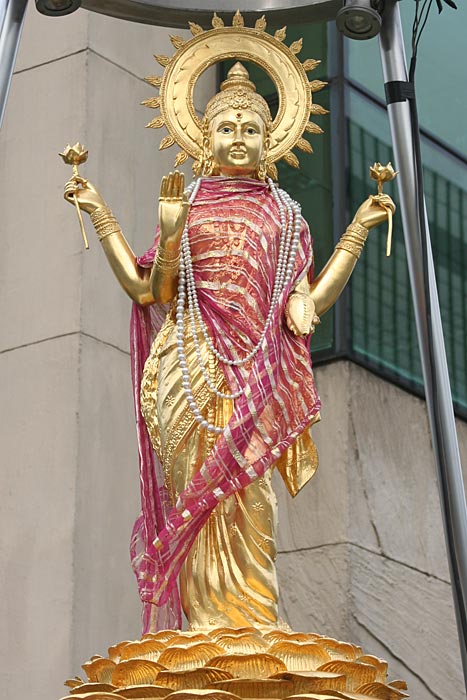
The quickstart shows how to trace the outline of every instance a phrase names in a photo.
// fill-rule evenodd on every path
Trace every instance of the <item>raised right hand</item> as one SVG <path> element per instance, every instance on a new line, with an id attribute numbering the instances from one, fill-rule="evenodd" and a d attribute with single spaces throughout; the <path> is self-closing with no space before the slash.
<path id="1" fill-rule="evenodd" d="M 96 188 L 87 180 L 78 176 L 73 176 L 66 184 L 64 190 L 64 196 L 65 200 L 74 205 L 74 195 L 78 201 L 80 208 L 84 211 L 90 214 L 98 208 L 107 206 L 105 201 Z"/>
<path id="2" fill-rule="evenodd" d="M 185 186 L 185 180 L 183 174 L 176 171 L 162 178 L 159 201 L 159 223 L 161 230 L 161 244 L 178 244 L 179 239 L 185 225 L 189 209 L 188 198 L 184 192 Z"/>

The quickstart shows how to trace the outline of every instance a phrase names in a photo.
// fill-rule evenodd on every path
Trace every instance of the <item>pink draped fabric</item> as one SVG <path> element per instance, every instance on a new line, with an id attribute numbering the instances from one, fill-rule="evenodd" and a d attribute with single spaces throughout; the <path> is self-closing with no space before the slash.
<path id="1" fill-rule="evenodd" d="M 158 532 L 164 529 L 168 513 L 171 506 L 169 494 L 164 484 L 163 469 L 153 449 L 141 410 L 140 399 L 140 388 L 143 369 L 152 344 L 164 321 L 169 306 L 155 304 L 149 307 L 142 307 L 134 302 L 130 324 L 130 346 L 133 390 L 135 409 L 140 471 L 141 512 L 135 523 L 131 537 L 130 554 L 133 569 L 137 578 L 140 590 L 142 586 L 141 579 L 147 575 L 144 556 Z M 177 587 L 174 586 L 166 602 L 155 612 L 153 604 L 143 601 L 142 621 L 143 625 L 143 634 L 153 629 L 176 629 L 181 627 L 182 621 L 181 605 Z M 158 229 L 153 246 L 142 256 L 137 259 L 139 266 L 148 268 L 152 266 L 159 237 Z"/>
<path id="2" fill-rule="evenodd" d="M 261 348 L 252 361 L 243 368 L 222 366 L 232 392 L 246 384 L 246 392 L 235 401 L 232 417 L 202 467 L 174 506 L 169 506 L 160 466 L 153 452 L 139 407 L 139 389 L 142 371 L 152 340 L 164 319 L 164 312 L 155 305 L 147 309 L 134 307 L 131 326 L 133 373 L 141 472 L 142 513 L 135 524 L 132 543 L 132 560 L 145 610 L 144 617 L 147 630 L 152 605 L 158 605 L 158 627 L 179 625 L 180 607 L 176 583 L 179 571 L 197 535 L 219 502 L 263 474 L 310 424 L 320 407 L 314 383 L 307 341 L 292 334 L 285 325 L 284 311 L 288 295 L 300 278 L 309 273 L 312 262 L 312 246 L 308 227 L 303 220 L 294 272 L 288 285 L 282 292 Z M 267 184 L 250 179 L 204 178 L 189 214 L 189 234 L 195 280 L 202 316 L 219 351 L 233 359 L 244 357 L 257 343 L 264 326 L 269 309 L 276 271 L 280 232 L 279 210 Z M 148 267 L 154 258 L 155 245 L 139 262 Z"/>

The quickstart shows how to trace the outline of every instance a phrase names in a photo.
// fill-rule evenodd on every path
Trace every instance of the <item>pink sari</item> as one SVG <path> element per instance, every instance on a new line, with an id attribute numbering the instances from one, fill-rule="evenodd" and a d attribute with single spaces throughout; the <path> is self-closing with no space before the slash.
<path id="1" fill-rule="evenodd" d="M 225 378 L 233 392 L 246 384 L 246 392 L 235 401 L 232 417 L 201 468 L 174 505 L 170 504 L 160 464 L 153 450 L 140 409 L 140 385 L 143 368 L 153 340 L 162 324 L 167 310 L 155 305 L 146 309 L 134 305 L 131 323 L 131 349 L 141 476 L 142 511 L 135 524 L 131 547 L 132 562 L 143 603 L 143 632 L 148 630 L 153 606 L 158 605 L 157 624 L 159 628 L 181 626 L 181 613 L 177 585 L 178 573 L 197 535 L 219 502 L 264 474 L 310 424 L 320 407 L 314 383 L 307 341 L 293 335 L 285 326 L 284 309 L 290 292 L 301 278 L 311 272 L 312 245 L 308 227 L 303 221 L 293 277 L 281 295 L 261 348 L 247 368 L 224 367 Z M 244 357 L 258 341 L 267 316 L 274 282 L 280 230 L 278 209 L 267 185 L 251 179 L 204 178 L 189 215 L 189 232 L 195 279 L 201 311 L 211 337 L 223 354 L 234 359 Z M 147 268 L 153 263 L 157 239 L 156 244 L 137 262 Z"/>

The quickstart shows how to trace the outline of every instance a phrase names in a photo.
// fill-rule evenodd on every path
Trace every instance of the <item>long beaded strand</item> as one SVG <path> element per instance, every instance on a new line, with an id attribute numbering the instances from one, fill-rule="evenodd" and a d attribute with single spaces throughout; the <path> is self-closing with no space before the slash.
<path id="1" fill-rule="evenodd" d="M 266 335 L 281 293 L 290 280 L 293 272 L 301 231 L 301 212 L 300 205 L 268 178 L 269 187 L 279 210 L 281 230 L 277 265 L 270 305 L 263 330 L 255 347 L 242 359 L 232 360 L 224 356 L 215 348 L 201 314 L 193 271 L 191 252 L 188 234 L 188 219 L 182 233 L 180 244 L 180 263 L 176 317 L 177 325 L 177 352 L 182 375 L 182 383 L 187 399 L 188 404 L 200 426 L 215 434 L 223 433 L 223 428 L 216 426 L 204 418 L 193 395 L 184 347 L 184 317 L 185 301 L 187 301 L 191 327 L 196 354 L 203 376 L 210 391 L 222 399 L 236 399 L 244 393 L 245 387 L 234 393 L 225 393 L 217 389 L 213 382 L 203 359 L 197 335 L 196 323 L 197 321 L 211 353 L 223 364 L 240 367 L 250 361 L 258 352 Z M 195 200 L 201 183 L 200 177 L 187 188 L 190 205 Z"/>

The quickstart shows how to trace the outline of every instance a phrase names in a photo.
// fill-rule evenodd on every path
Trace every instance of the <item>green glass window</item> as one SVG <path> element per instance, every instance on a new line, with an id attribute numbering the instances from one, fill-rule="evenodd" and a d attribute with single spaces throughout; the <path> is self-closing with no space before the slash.
<path id="1" fill-rule="evenodd" d="M 425 193 L 452 391 L 457 411 L 467 412 L 467 343 L 465 335 L 467 324 L 467 144 L 465 132 L 457 128 L 462 119 L 458 85 L 467 82 L 467 68 L 460 61 L 436 60 L 440 51 L 459 52 L 463 31 L 462 16 L 455 12 L 431 17 L 419 56 L 416 81 L 422 136 Z M 351 287 L 352 327 L 349 353 L 361 363 L 419 392 L 423 389 L 421 368 L 400 215 L 395 214 L 392 258 L 386 259 L 384 226 L 371 232 L 365 251 L 353 276 Z M 348 116 L 348 182 L 350 206 L 353 210 L 371 189 L 367 167 L 375 160 L 386 162 L 393 159 L 386 109 L 380 98 L 383 88 L 377 42 L 348 42 L 349 59 Z M 414 7 L 400 5 L 407 40 Z M 397 200 L 397 186 L 391 182 L 385 189 Z M 467 20 L 467 8 L 461 7 L 460 13 Z"/>

